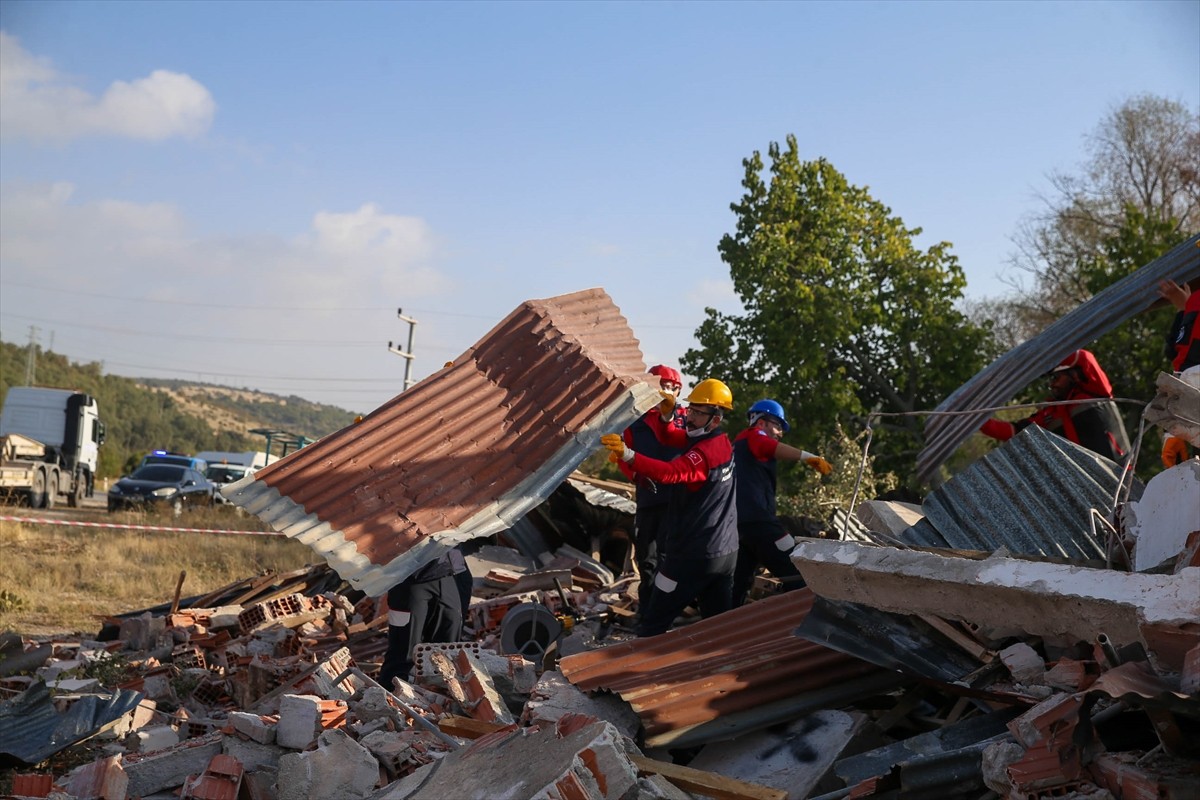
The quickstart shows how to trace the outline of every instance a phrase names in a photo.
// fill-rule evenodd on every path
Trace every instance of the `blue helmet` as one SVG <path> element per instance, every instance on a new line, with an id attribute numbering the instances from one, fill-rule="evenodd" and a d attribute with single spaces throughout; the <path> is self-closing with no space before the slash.
<path id="1" fill-rule="evenodd" d="M 785 412 L 781 404 L 773 399 L 764 399 L 756 402 L 749 408 L 748 418 L 751 423 L 755 422 L 762 415 L 768 415 L 776 417 L 781 423 L 785 434 L 789 431 L 790 427 L 786 419 Z"/>

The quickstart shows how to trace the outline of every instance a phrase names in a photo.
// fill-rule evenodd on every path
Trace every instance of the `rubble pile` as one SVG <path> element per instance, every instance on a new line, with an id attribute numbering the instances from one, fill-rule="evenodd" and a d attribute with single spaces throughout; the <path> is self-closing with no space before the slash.
<path id="1" fill-rule="evenodd" d="M 866 798 L 1198 798 L 1200 788 L 1200 458 L 1170 468 L 1143 486 L 1110 462 L 1032 426 L 927 496 L 920 507 L 870 501 L 846 517 L 840 539 L 798 538 L 792 556 L 808 585 L 792 592 L 761 576 L 747 605 L 708 619 L 685 618 L 667 634 L 637 640 L 629 627 L 637 578 L 566 544 L 549 553 L 525 530 L 467 556 L 474 583 L 464 642 L 420 644 L 409 680 L 383 688 L 374 679 L 386 647 L 387 610 L 324 566 L 248 579 L 214 592 L 109 620 L 93 640 L 32 641 L 9 633 L 0 638 L 0 757 L 15 797 L 229 800 L 454 800 L 458 798 L 577 800 Z M 87 752 L 68 766 L 64 752 Z"/>

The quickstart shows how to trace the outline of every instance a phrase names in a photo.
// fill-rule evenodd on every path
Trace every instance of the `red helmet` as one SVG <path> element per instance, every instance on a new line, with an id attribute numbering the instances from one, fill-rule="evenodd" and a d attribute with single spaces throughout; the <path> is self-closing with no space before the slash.
<path id="1" fill-rule="evenodd" d="M 663 365 L 656 365 L 648 370 L 648 373 L 654 375 L 659 378 L 660 382 L 667 381 L 672 382 L 681 387 L 683 383 L 681 373 L 677 370 L 671 367 Z"/>

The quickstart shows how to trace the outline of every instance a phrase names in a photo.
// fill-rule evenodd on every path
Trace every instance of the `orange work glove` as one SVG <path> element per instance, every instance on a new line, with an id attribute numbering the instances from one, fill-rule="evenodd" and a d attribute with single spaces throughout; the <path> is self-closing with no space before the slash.
<path id="1" fill-rule="evenodd" d="M 673 412 L 677 402 L 676 395 L 661 389 L 658 394 L 663 398 L 659 404 L 658 409 L 660 414 L 664 420 L 669 419 Z"/>
<path id="2" fill-rule="evenodd" d="M 626 446 L 623 439 L 620 434 L 605 434 L 601 436 L 601 444 L 626 463 L 633 461 L 634 452 Z"/>
<path id="3" fill-rule="evenodd" d="M 1168 435 L 1165 439 L 1161 453 L 1162 463 L 1168 468 L 1178 465 L 1189 459 L 1190 455 L 1188 445 L 1183 439 L 1174 436 Z"/>
<path id="4" fill-rule="evenodd" d="M 829 475 L 832 471 L 832 465 L 827 461 L 819 456 L 812 456 L 814 457 L 804 459 L 804 463 L 822 475 Z"/>

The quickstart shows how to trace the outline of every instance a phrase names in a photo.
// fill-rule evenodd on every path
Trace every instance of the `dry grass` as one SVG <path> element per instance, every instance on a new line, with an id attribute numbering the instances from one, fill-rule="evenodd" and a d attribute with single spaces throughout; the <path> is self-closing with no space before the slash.
<path id="1" fill-rule="evenodd" d="M 318 559 L 308 547 L 284 537 L 230 534 L 162 532 L 38 525 L 0 521 L 0 630 L 12 630 L 25 635 L 85 633 L 92 636 L 101 628 L 99 618 L 171 602 L 181 570 L 187 573 L 182 589 L 182 597 L 202 594 L 263 572 L 293 570 Z M 138 522 L 177 527 L 202 527 L 210 529 L 257 529 L 258 520 L 237 515 L 230 506 L 183 516 L 178 522 L 169 518 L 150 520 L 119 514 L 109 515 L 112 522 Z"/>

